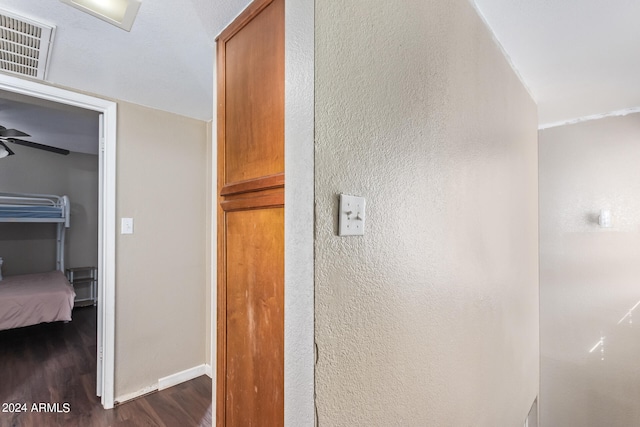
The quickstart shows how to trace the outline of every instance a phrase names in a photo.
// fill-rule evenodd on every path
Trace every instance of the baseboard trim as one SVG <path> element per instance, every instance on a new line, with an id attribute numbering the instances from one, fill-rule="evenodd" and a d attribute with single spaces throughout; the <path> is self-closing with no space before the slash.
<path id="1" fill-rule="evenodd" d="M 137 391 L 118 396 L 114 401 L 115 406 L 148 394 L 154 392 L 166 389 L 179 384 L 196 378 L 205 375 L 212 377 L 212 373 L 211 366 L 203 364 L 198 366 L 197 366 L 159 379 L 157 383 L 143 388 Z"/>
<path id="2" fill-rule="evenodd" d="M 129 393 L 119 396 L 114 399 L 114 405 L 118 405 L 137 398 L 148 394 L 153 392 L 158 391 L 158 384 L 153 384 L 153 385 L 145 387 L 137 391 Z"/>
<path id="3" fill-rule="evenodd" d="M 211 365 L 207 364 L 205 366 L 205 373 L 209 378 L 213 378 L 213 374 Z"/>
<path id="4" fill-rule="evenodd" d="M 207 372 L 205 363 L 176 373 L 159 379 L 158 382 L 158 390 L 163 390 L 168 388 L 193 379 L 206 374 Z"/>

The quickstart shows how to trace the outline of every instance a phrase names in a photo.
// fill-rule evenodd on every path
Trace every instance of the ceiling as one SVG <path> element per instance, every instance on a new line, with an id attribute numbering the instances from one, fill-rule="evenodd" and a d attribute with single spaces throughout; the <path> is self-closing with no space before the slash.
<path id="1" fill-rule="evenodd" d="M 213 66 L 216 36 L 245 8 L 250 0 L 143 0 L 131 31 L 127 32 L 55 0 L 0 0 L 0 8 L 15 14 L 56 27 L 46 82 L 101 96 L 130 102 L 206 121 L 213 118 Z M 97 113 L 0 91 L 0 125 L 21 130 L 31 135 L 27 140 L 83 153 L 98 154 L 98 124 Z"/>
<path id="2" fill-rule="evenodd" d="M 539 122 L 542 127 L 571 121 L 588 116 L 595 116 L 622 110 L 633 109 L 640 106 L 640 86 L 637 81 L 640 74 L 640 0 L 475 0 L 477 7 L 491 28 L 538 104 Z"/>
<path id="3" fill-rule="evenodd" d="M 134 103 L 202 120 L 213 119 L 213 68 L 216 36 L 248 4 L 250 0 L 143 0 L 131 32 L 124 31 L 55 0 L 0 0 L 0 8 L 28 18 L 57 26 L 46 80 L 51 83 L 102 96 Z M 583 117 L 640 107 L 640 85 L 635 83 L 640 71 L 640 26 L 636 22 L 640 14 L 640 0 L 468 0 L 473 2 L 492 30 L 538 105 L 540 126 L 567 122 Z M 51 108 L 51 118 L 42 119 L 48 110 L 45 106 L 23 99 L 12 105 L 11 98 L 0 94 L 0 125 L 21 129 L 32 135 L 34 141 L 82 152 L 97 152 L 97 137 L 92 139 L 93 147 L 81 147 L 84 132 L 88 132 L 88 115 L 80 112 L 75 116 L 69 109 Z"/>
<path id="4" fill-rule="evenodd" d="M 0 125 L 10 128 L 14 128 L 29 134 L 29 137 L 19 137 L 25 140 L 70 150 L 76 152 L 91 154 L 98 154 L 98 141 L 99 125 L 97 112 L 0 90 Z"/>
<path id="5" fill-rule="evenodd" d="M 215 49 L 215 37 L 247 4 L 249 0 L 143 0 L 131 31 L 127 32 L 56 0 L 0 0 L 0 8 L 37 21 L 54 25 L 56 30 L 46 81 L 87 92 L 154 108 L 202 120 L 211 120 L 213 107 L 213 57 Z"/>

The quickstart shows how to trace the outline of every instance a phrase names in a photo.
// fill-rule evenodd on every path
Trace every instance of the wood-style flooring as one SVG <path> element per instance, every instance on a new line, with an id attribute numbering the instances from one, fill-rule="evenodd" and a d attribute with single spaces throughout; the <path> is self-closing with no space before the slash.
<path id="1" fill-rule="evenodd" d="M 111 410 L 104 410 L 95 394 L 96 350 L 96 307 L 74 308 L 73 321 L 66 324 L 60 322 L 38 325 L 0 332 L 0 427 L 41 427 L 45 426 L 86 427 L 133 427 L 144 426 L 167 427 L 211 426 L 212 419 L 211 388 L 211 379 L 204 376 L 162 391 L 150 394 L 117 406 Z M 48 412 L 33 411 L 35 402 L 37 410 L 40 403 L 49 404 Z M 26 412 L 16 412 L 15 404 L 19 404 L 22 410 L 26 406 Z"/>

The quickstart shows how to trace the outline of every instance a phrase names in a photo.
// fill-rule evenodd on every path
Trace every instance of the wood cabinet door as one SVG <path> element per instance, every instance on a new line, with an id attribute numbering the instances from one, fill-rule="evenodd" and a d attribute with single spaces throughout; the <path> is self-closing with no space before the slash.
<path id="1" fill-rule="evenodd" d="M 217 39 L 218 101 L 218 287 L 217 328 L 217 426 L 282 426 L 284 422 L 284 0 L 255 0 Z"/>

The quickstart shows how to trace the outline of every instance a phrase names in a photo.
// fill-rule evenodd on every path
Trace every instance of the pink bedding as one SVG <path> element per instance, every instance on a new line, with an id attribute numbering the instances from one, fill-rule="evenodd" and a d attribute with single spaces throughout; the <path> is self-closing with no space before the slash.
<path id="1" fill-rule="evenodd" d="M 63 273 L 59 271 L 6 277 L 0 282 L 0 330 L 16 328 L 45 322 L 64 321 L 70 321 L 75 297 L 75 292 Z"/>

